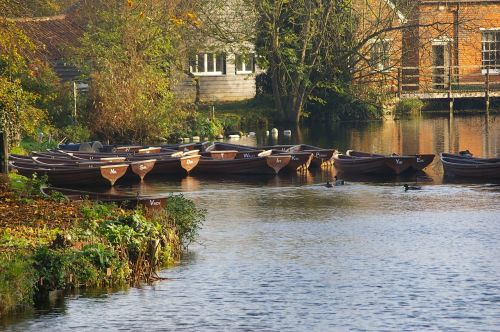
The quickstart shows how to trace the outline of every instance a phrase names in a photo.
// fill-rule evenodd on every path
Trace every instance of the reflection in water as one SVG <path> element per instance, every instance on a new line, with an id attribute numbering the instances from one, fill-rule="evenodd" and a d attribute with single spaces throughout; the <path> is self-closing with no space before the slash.
<path id="1" fill-rule="evenodd" d="M 500 185 L 464 182 L 460 179 L 442 183 L 442 168 L 437 160 L 424 172 L 396 177 L 346 178 L 347 185 L 326 189 L 323 184 L 336 173 L 330 168 L 293 175 L 233 177 L 189 177 L 179 180 L 160 178 L 130 185 L 119 185 L 115 190 L 148 193 L 181 192 L 209 212 L 198 244 L 194 245 L 182 265 L 163 271 L 161 275 L 172 280 L 122 292 L 81 293 L 53 306 L 40 307 L 34 312 L 12 317 L 0 324 L 5 331 L 132 330 L 244 331 L 435 330 L 493 331 L 500 325 L 500 287 L 497 279 L 500 274 Z M 491 156 L 500 155 L 500 127 L 494 116 L 484 117 L 454 117 L 403 121 L 336 124 L 334 128 L 296 131 L 291 138 L 279 137 L 275 143 L 294 143 L 300 133 L 306 143 L 345 150 L 349 148 L 384 153 L 427 153 L 468 149 L 477 155 Z M 272 139 L 260 135 L 239 140 L 248 145 L 269 144 Z M 408 182 L 424 183 L 422 191 L 404 192 L 401 185 Z"/>

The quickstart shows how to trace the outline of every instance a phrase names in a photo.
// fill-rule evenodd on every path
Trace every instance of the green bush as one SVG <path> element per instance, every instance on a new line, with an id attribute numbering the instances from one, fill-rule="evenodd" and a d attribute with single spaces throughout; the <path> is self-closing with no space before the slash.
<path id="1" fill-rule="evenodd" d="M 34 286 L 36 284 L 37 274 L 32 265 L 32 261 L 29 256 L 22 253 L 0 252 L 0 316 L 8 311 L 11 311 L 23 306 L 28 306 L 32 304 L 34 295 L 36 290 Z"/>
<path id="2" fill-rule="evenodd" d="M 186 199 L 183 195 L 179 194 L 180 195 L 172 195 L 168 197 L 166 211 L 167 215 L 173 223 L 178 234 L 182 245 L 187 248 L 189 244 L 195 240 L 205 218 L 206 212 L 205 210 L 197 208 L 193 201 Z"/>
<path id="3" fill-rule="evenodd" d="M 78 124 L 76 125 L 69 125 L 65 127 L 60 130 L 60 136 L 67 139 L 67 141 L 74 142 L 82 142 L 89 141 L 91 137 L 91 133 L 89 129 L 85 126 Z"/>
<path id="4" fill-rule="evenodd" d="M 397 104 L 395 109 L 395 113 L 401 115 L 415 115 L 420 113 L 424 107 L 425 105 L 423 101 L 419 99 L 402 99 Z"/>
<path id="5" fill-rule="evenodd" d="M 47 185 L 48 177 L 45 175 L 39 178 L 35 172 L 32 176 L 32 178 L 28 178 L 24 176 L 20 175 L 16 173 L 9 173 L 9 177 L 10 183 L 9 182 L 10 189 L 14 192 L 19 196 L 28 198 L 39 197 L 41 196 L 41 188 Z"/>

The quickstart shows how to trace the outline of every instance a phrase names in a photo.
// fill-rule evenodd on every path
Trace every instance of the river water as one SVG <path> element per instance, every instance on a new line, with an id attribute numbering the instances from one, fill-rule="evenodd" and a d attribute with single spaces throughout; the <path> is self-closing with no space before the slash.
<path id="1" fill-rule="evenodd" d="M 401 178 L 351 178 L 343 187 L 327 188 L 322 184 L 335 173 L 330 169 L 292 176 L 235 178 L 229 177 L 206 178 L 192 177 L 175 181 L 147 181 L 141 185 L 118 187 L 119 191 L 166 192 L 182 192 L 209 212 L 198 242 L 191 246 L 181 265 L 162 271 L 161 276 L 172 279 L 139 288 L 109 291 L 86 291 L 37 307 L 36 311 L 9 317 L 0 323 L 0 328 L 9 331 L 184 330 L 195 331 L 401 331 L 443 330 L 456 331 L 499 331 L 500 324 L 500 185 L 491 181 L 473 182 L 457 179 L 443 179 L 441 165 L 436 160 L 425 173 Z M 275 142 L 284 143 L 300 141 L 341 150 L 349 148 L 384 153 L 427 153 L 468 149 L 476 155 L 500 156 L 500 115 L 442 118 L 443 117 L 368 123 L 340 123 L 336 128 L 294 131 L 292 137 L 279 137 Z M 273 138 L 259 135 L 241 140 L 245 144 L 274 143 Z M 401 183 L 422 183 L 423 191 L 404 192 Z"/>

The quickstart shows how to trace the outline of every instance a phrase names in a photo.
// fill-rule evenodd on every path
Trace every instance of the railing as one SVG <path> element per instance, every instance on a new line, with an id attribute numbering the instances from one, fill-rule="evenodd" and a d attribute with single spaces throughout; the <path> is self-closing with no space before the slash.
<path id="1" fill-rule="evenodd" d="M 491 94 L 500 95 L 500 67 L 487 67 L 476 65 L 470 65 L 468 66 L 444 66 L 422 67 L 399 67 L 397 77 L 397 93 L 400 98 L 408 98 L 414 96 L 422 98 L 439 98 L 480 97 L 484 96 L 488 99 Z"/>

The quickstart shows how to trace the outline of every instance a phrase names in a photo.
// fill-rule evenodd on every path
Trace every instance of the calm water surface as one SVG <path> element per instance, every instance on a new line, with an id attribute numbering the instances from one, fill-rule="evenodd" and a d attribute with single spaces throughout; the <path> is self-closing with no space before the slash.
<path id="1" fill-rule="evenodd" d="M 195 331 L 338 331 L 356 330 L 385 331 L 449 330 L 454 331 L 500 331 L 500 187 L 498 183 L 479 183 L 454 179 L 442 180 L 441 165 L 436 161 L 425 173 L 401 178 L 351 179 L 346 186 L 326 189 L 323 182 L 335 172 L 330 169 L 293 176 L 233 178 L 188 178 L 176 181 L 163 180 L 130 187 L 117 187 L 118 191 L 181 192 L 209 211 L 198 243 L 192 246 L 182 265 L 163 271 L 161 275 L 172 279 L 152 285 L 112 292 L 87 291 L 38 308 L 35 312 L 7 318 L 0 327 L 8 331 L 184 330 Z M 332 130 L 295 130 L 292 138 L 277 138 L 280 143 L 301 141 L 342 150 L 350 148 L 376 152 L 423 153 L 468 149 L 477 155 L 490 156 L 500 155 L 500 117 L 474 116 L 454 119 L 440 118 L 364 124 L 340 124 Z M 400 183 L 417 181 L 425 186 L 421 192 L 403 192 Z M 264 136 L 242 140 L 250 145 L 266 141 Z"/>

